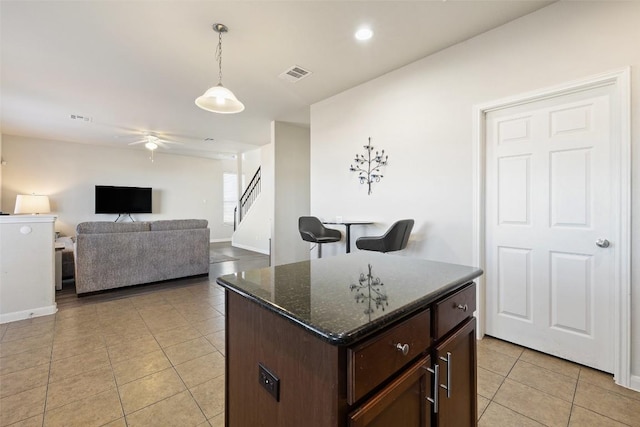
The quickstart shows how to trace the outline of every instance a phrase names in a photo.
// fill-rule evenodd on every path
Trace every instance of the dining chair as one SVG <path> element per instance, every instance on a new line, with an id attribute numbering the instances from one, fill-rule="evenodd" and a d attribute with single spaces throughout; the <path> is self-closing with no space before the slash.
<path id="1" fill-rule="evenodd" d="M 406 248 L 414 223 L 414 219 L 404 219 L 396 222 L 388 229 L 384 235 L 378 236 L 371 236 L 361 237 L 356 240 L 356 248 L 363 250 L 376 251 L 385 253 L 394 251 L 398 251 Z"/>
<path id="2" fill-rule="evenodd" d="M 303 216 L 299 218 L 299 231 L 301 236 L 304 241 L 315 243 L 318 245 L 318 257 L 322 259 L 322 244 L 327 243 L 339 242 L 342 238 L 341 231 L 325 227 L 317 217 L 309 216 Z"/>

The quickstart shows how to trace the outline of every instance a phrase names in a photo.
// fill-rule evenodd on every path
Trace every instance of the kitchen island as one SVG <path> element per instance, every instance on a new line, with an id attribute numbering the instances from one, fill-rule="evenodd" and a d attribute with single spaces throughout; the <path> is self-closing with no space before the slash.
<path id="1" fill-rule="evenodd" d="M 226 425 L 234 427 L 259 426 L 464 426 L 476 424 L 476 379 L 475 308 L 475 287 L 472 280 L 483 273 L 477 268 L 372 252 L 357 253 L 296 263 L 222 276 L 216 280 L 226 290 Z"/>

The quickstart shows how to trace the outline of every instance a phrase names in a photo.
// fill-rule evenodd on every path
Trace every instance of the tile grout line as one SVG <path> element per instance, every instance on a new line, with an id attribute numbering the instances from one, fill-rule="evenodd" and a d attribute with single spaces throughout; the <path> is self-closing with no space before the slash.
<path id="1" fill-rule="evenodd" d="M 162 346 L 158 341 L 154 332 L 149 329 L 154 340 L 160 349 L 164 356 L 169 362 L 171 367 L 178 377 L 189 394 L 200 410 L 205 420 L 208 421 L 206 415 L 193 395 L 184 380 L 167 354 Z M 180 392 L 165 398 L 146 406 L 145 408 L 161 401 L 165 400 L 178 394 L 183 392 Z M 138 312 L 148 329 L 149 327 L 147 323 L 142 314 Z M 180 315 L 187 323 L 191 327 L 191 323 L 186 320 L 182 315 Z M 175 311 L 175 306 L 169 302 L 168 303 Z M 202 337 L 201 331 L 197 331 L 200 335 Z M 125 421 L 128 426 L 128 422 L 126 422 L 126 414 L 125 416 Z M 138 411 L 144 409 L 144 408 L 140 408 Z M 136 308 L 137 312 L 139 310 Z M 138 412 L 135 411 L 131 413 Z M 124 407 L 123 410 L 124 413 Z"/>
<path id="2" fill-rule="evenodd" d="M 578 386 L 583 368 L 579 367 L 578 375 L 574 388 L 572 396 L 570 412 L 569 417 L 569 419 L 567 423 L 567 427 L 571 426 L 571 419 L 574 417 L 575 399 L 576 395 Z"/>
<path id="3" fill-rule="evenodd" d="M 520 355 L 516 358 L 511 368 L 503 378 L 500 384 L 493 395 L 482 414 L 480 418 L 478 418 L 478 422 L 481 420 L 485 413 L 491 403 L 495 403 L 497 405 L 505 407 L 496 402 L 494 400 L 500 389 L 504 384 L 509 374 L 515 365 L 522 355 L 523 351 L 521 351 Z M 510 356 L 502 352 L 496 351 L 496 352 L 506 356 Z M 493 372 L 496 374 L 501 376 L 503 375 Z M 476 360 L 476 368 L 478 366 Z M 490 351 L 495 351 L 494 349 Z M 517 413 L 519 412 L 513 411 Z M 520 414 L 524 416 L 526 415 Z M 491 372 L 493 371 L 488 371 Z"/>
<path id="4" fill-rule="evenodd" d="M 88 396 L 84 396 L 75 400 L 70 401 L 60 406 L 52 409 L 64 408 L 64 407 L 83 400 L 87 398 L 95 396 L 111 389 L 107 389 L 94 394 Z M 101 369 L 105 369 L 104 368 L 97 368 L 91 369 L 87 371 L 72 375 L 65 378 L 58 380 L 60 381 L 77 376 L 92 372 Z M 44 425 L 45 417 L 47 412 L 46 407 L 46 398 L 48 395 L 49 386 L 51 383 L 49 374 L 47 385 L 47 395 L 45 398 L 45 409 L 43 415 L 43 427 Z M 109 358 L 109 354 L 103 334 L 101 329 L 98 334 L 102 340 L 104 345 L 104 348 L 107 353 L 107 357 Z M 60 359 L 61 360 L 67 359 L 72 357 L 85 355 L 99 350 L 92 350 L 80 353 L 76 355 L 70 356 Z M 110 362 L 109 367 L 113 378 L 113 371 Z M 115 381 L 114 377 L 114 387 L 117 391 L 117 384 Z M 54 362 L 52 358 L 50 368 L 50 372 Z M 52 346 L 52 356 L 53 358 L 53 344 Z M 54 342 L 55 340 L 55 333 L 54 335 Z M 112 420 L 108 422 L 116 421 Z"/>
<path id="5" fill-rule="evenodd" d="M 492 403 L 494 403 L 499 406 L 515 413 L 534 422 L 543 426 L 547 426 L 546 425 L 539 421 L 532 418 L 513 409 L 503 405 L 497 402 L 492 401 Z"/>
<path id="6" fill-rule="evenodd" d="M 128 422 L 126 418 L 126 415 L 122 401 L 122 398 L 120 392 L 120 388 L 118 384 L 117 380 L 115 376 L 115 371 L 113 367 L 113 362 L 111 358 L 111 354 L 109 351 L 109 347 L 107 344 L 106 340 L 103 335 L 105 347 L 107 353 L 107 357 L 109 361 L 109 364 L 115 385 L 116 391 L 120 405 L 123 421 L 124 419 L 125 426 L 128 426 Z"/>
<path id="7" fill-rule="evenodd" d="M 187 385 L 177 369 L 176 368 L 176 372 L 180 378 L 189 394 L 197 406 L 200 410 L 206 422 L 206 423 L 210 424 L 206 414 L 203 409 L 201 405 L 193 394 L 191 389 Z M 205 341 L 209 343 L 217 352 L 221 354 L 217 348 L 211 343 L 201 331 L 196 328 L 194 328 L 200 335 L 200 337 L 205 338 Z M 190 327 L 192 327 L 192 323 L 186 319 L 185 319 Z M 168 358 L 175 370 L 175 365 L 173 365 L 173 362 L 169 359 L 167 355 L 165 356 Z M 212 304 L 207 303 L 211 308 L 215 310 L 211 305 Z M 190 289 L 190 293 L 192 293 L 191 291 Z M 195 385 L 197 386 L 201 384 Z M 155 339 L 155 334 L 154 337 Z M 163 351 L 164 353 L 164 348 Z M 191 359 L 194 360 L 196 359 Z M 185 363 L 187 362 L 182 362 Z M 226 377 L 225 380 L 226 382 Z"/>
<path id="8" fill-rule="evenodd" d="M 518 361 L 519 361 L 522 354 L 522 351 L 521 353 L 516 359 L 515 357 L 515 361 L 512 366 L 506 374 L 507 375 L 504 375 L 499 387 L 498 387 L 491 400 L 492 402 L 499 390 L 505 382 L 506 380 Z M 498 351 L 496 351 L 496 352 L 506 356 L 514 357 Z M 498 375 L 502 376 L 501 374 L 491 371 L 487 369 L 490 372 L 492 372 Z M 491 350 L 494 351 L 496 350 Z"/>
<path id="9" fill-rule="evenodd" d="M 175 369 L 176 367 L 166 354 L 165 355 L 175 370 L 178 376 L 181 380 L 190 396 L 201 412 L 206 422 L 210 424 L 204 410 L 201 405 L 193 394 L 190 388 L 189 388 L 177 369 Z M 218 351 L 216 347 L 211 344 L 206 338 L 201 331 L 196 328 L 193 328 L 201 335 L 199 336 L 206 339 L 204 340 L 208 342 L 217 351 Z M 185 319 L 189 327 L 193 327 L 191 322 Z M 161 348 L 164 354 L 164 348 Z M 154 337 L 155 340 L 155 334 Z M 160 343 L 157 344 L 160 345 Z M 196 359 L 191 359 L 194 360 Z M 182 362 L 185 363 L 187 362 Z"/>
<path id="10" fill-rule="evenodd" d="M 51 343 L 51 347 L 49 363 L 49 368 L 47 376 L 47 380 L 45 392 L 42 416 L 42 427 L 44 427 L 45 423 L 46 415 L 47 400 L 49 392 L 50 379 L 53 361 L 53 349 L 55 337 L 55 332 L 58 320 L 56 315 L 54 318 L 54 325 Z"/>

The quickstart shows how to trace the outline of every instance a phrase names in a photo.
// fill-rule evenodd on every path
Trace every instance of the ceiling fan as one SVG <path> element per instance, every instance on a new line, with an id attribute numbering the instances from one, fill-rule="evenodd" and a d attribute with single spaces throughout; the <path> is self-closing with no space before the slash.
<path id="1" fill-rule="evenodd" d="M 118 134 L 112 136 L 118 140 L 132 146 L 143 145 L 147 150 L 151 151 L 151 158 L 153 162 L 153 152 L 158 149 L 169 150 L 175 145 L 182 146 L 183 151 L 195 152 L 198 153 L 202 151 L 204 146 L 209 145 L 204 151 L 209 154 L 213 152 L 214 156 L 209 155 L 208 157 L 219 159 L 234 159 L 238 157 L 238 152 L 234 152 L 233 148 L 229 149 L 226 145 L 211 144 L 219 140 L 210 137 L 204 138 L 200 138 L 190 135 L 174 133 L 170 133 L 163 131 L 152 131 L 139 128 L 133 128 L 113 125 L 103 124 L 104 125 L 118 130 Z"/>
<path id="2" fill-rule="evenodd" d="M 168 149 L 170 144 L 182 145 L 183 143 L 181 142 L 164 139 L 156 135 L 149 133 L 141 135 L 139 140 L 131 142 L 127 145 L 133 145 L 144 144 L 145 148 L 150 149 L 148 150 L 153 151 L 160 147 L 161 148 Z"/>
<path id="3" fill-rule="evenodd" d="M 154 151 L 159 148 L 168 149 L 171 144 L 181 145 L 184 143 L 177 141 L 169 140 L 161 137 L 155 134 L 149 132 L 145 132 L 139 135 L 132 135 L 126 136 L 130 138 L 132 137 L 137 139 L 132 142 L 128 143 L 128 145 L 135 145 L 144 144 L 144 147 L 150 151 L 151 151 L 151 161 L 154 162 Z"/>

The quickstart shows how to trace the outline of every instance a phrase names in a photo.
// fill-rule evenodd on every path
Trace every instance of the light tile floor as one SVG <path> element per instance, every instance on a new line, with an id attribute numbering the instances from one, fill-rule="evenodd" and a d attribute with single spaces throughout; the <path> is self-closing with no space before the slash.
<path id="1" fill-rule="evenodd" d="M 487 336 L 478 343 L 478 407 L 479 427 L 505 426 L 550 426 L 591 427 L 640 426 L 640 393 L 615 385 L 611 375 Z"/>
<path id="2" fill-rule="evenodd" d="M 215 277 L 238 270 L 266 266 L 267 259 L 222 246 L 219 251 L 240 260 L 213 264 L 209 278 L 175 281 L 169 286 L 146 286 L 79 299 L 63 298 L 55 315 L 0 325 L 0 426 L 215 426 L 224 425 L 224 293 L 215 283 Z M 615 385 L 609 375 L 488 337 L 478 343 L 478 414 L 480 426 L 640 426 L 640 394 Z"/>
<path id="3" fill-rule="evenodd" d="M 0 426 L 160 426 L 165 425 L 188 426 L 222 426 L 224 405 L 224 296 L 222 290 L 205 278 L 202 283 L 103 302 L 62 309 L 55 315 L 1 325 L 0 333 Z"/>

